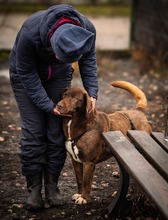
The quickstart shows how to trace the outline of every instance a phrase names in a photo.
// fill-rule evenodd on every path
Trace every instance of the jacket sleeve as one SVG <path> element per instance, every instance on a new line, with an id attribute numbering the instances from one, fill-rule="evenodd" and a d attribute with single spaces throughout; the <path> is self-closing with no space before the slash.
<path id="1" fill-rule="evenodd" d="M 79 68 L 83 84 L 84 87 L 88 93 L 90 97 L 96 98 L 97 100 L 98 88 L 98 82 L 97 69 L 96 54 L 95 43 L 95 39 L 94 42 L 90 51 L 82 56 L 82 57 L 79 61 Z"/>
<path id="2" fill-rule="evenodd" d="M 54 103 L 52 101 L 48 96 L 42 84 L 38 74 L 37 65 L 37 56 L 36 49 L 34 45 L 33 40 L 29 35 L 29 34 L 25 29 L 20 35 L 17 46 L 16 54 L 17 72 L 19 75 L 23 85 L 28 95 L 35 104 L 37 106 L 42 110 L 49 113 L 53 111 L 54 107 Z"/>

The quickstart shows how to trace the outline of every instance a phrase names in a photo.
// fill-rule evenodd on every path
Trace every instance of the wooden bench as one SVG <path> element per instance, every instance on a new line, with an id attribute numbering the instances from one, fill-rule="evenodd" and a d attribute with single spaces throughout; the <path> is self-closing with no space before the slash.
<path id="1" fill-rule="evenodd" d="M 164 141 L 164 137 L 162 133 L 158 132 L 153 132 L 151 136 L 144 131 L 130 130 L 128 132 L 128 136 L 131 141 L 130 141 L 119 131 L 111 131 L 103 133 L 103 137 L 108 146 L 116 159 L 119 165 L 120 171 L 120 183 L 119 188 L 115 197 L 112 201 L 108 208 L 109 214 L 110 219 L 114 219 L 122 214 L 124 210 L 128 204 L 126 197 L 128 191 L 130 175 L 132 176 L 143 189 L 156 207 L 161 215 L 162 219 L 168 219 L 168 143 Z"/>

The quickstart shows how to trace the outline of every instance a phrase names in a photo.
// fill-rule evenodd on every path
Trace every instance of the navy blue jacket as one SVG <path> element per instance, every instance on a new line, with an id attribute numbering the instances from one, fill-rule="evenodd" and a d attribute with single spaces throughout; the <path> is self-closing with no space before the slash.
<path id="1" fill-rule="evenodd" d="M 11 72 L 20 78 L 23 85 L 27 92 L 27 93 L 32 100 L 38 107 L 46 112 L 53 112 L 54 104 L 48 96 L 42 84 L 46 80 L 50 80 L 49 75 L 49 70 L 50 72 L 51 78 L 56 78 L 59 74 L 72 71 L 71 64 L 66 64 L 56 59 L 56 58 L 52 51 L 49 50 L 50 46 L 48 40 L 50 35 L 53 28 L 56 24 L 61 18 L 66 17 L 70 18 L 79 22 L 82 27 L 92 32 L 96 35 L 96 31 L 93 25 L 85 16 L 81 14 L 73 7 L 69 5 L 62 4 L 60 5 L 53 6 L 49 8 L 49 9 L 37 12 L 32 15 L 25 21 L 18 34 L 13 48 L 10 55 L 10 64 Z M 91 49 L 88 53 L 83 55 L 79 62 L 79 67 L 83 85 L 91 97 L 97 98 L 98 89 L 97 68 L 96 59 L 95 44 L 95 40 Z"/>

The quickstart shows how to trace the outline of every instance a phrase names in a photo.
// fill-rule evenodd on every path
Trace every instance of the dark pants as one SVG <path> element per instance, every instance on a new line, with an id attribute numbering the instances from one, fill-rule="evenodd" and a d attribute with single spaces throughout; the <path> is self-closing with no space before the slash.
<path id="1" fill-rule="evenodd" d="M 37 174 L 45 170 L 50 173 L 54 175 L 59 176 L 65 162 L 66 156 L 65 142 L 65 138 L 63 133 L 62 122 L 62 117 L 57 115 L 51 114 L 46 113 L 38 108 L 31 100 L 27 95 L 18 76 L 14 73 L 10 72 L 11 83 L 16 100 L 19 108 L 21 119 L 21 126 L 22 130 L 20 140 L 20 144 L 21 148 L 20 152 L 20 156 L 22 164 L 22 172 L 25 176 Z M 56 103 L 60 100 L 61 94 L 63 90 L 71 85 L 71 76 L 69 75 L 68 77 L 64 76 L 59 78 L 43 82 L 43 85 L 49 97 Z"/>

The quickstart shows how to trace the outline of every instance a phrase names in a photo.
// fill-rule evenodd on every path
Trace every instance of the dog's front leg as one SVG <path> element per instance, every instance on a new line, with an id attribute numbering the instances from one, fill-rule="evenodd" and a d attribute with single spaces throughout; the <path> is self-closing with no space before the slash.
<path id="1" fill-rule="evenodd" d="M 76 177 L 78 192 L 79 193 L 77 193 L 72 196 L 72 200 L 77 201 L 75 200 L 79 198 L 80 197 L 81 197 L 82 192 L 83 180 L 83 164 L 78 162 L 74 161 L 72 157 L 72 162 L 74 169 Z"/>
<path id="2" fill-rule="evenodd" d="M 93 179 L 93 175 L 95 168 L 95 164 L 94 164 L 90 162 L 84 162 L 83 165 L 83 181 L 82 192 L 81 196 L 76 199 L 75 203 L 78 204 L 86 204 L 90 196 L 91 188 Z"/>

